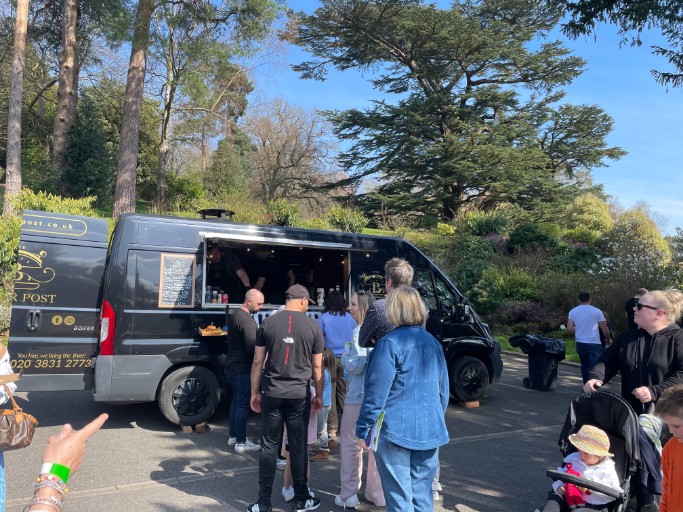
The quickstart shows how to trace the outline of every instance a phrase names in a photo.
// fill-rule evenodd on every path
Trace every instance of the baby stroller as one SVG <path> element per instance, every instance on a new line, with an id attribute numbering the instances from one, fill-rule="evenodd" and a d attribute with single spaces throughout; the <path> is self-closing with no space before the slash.
<path id="1" fill-rule="evenodd" d="M 578 431 L 582 425 L 587 424 L 597 426 L 608 434 L 610 442 L 610 452 L 614 454 L 613 458 L 623 493 L 580 477 L 549 469 L 545 474 L 554 480 L 559 480 L 602 493 L 615 498 L 609 506 L 610 512 L 626 512 L 631 486 L 631 480 L 638 467 L 640 457 L 639 450 L 639 425 L 637 416 L 628 403 L 619 396 L 606 391 L 601 391 L 576 397 L 571 403 L 558 443 L 564 458 L 576 449 L 569 441 L 569 435 Z"/>

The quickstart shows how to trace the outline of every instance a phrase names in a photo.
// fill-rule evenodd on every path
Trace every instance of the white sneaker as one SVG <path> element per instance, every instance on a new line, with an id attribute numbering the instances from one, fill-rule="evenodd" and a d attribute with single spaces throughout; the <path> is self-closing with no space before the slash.
<path id="1" fill-rule="evenodd" d="M 287 461 L 287 459 L 278 459 L 276 463 L 276 466 L 277 470 L 284 471 L 286 467 Z"/>
<path id="2" fill-rule="evenodd" d="M 289 502 L 293 500 L 295 495 L 294 491 L 294 487 L 290 486 L 285 489 L 283 486 L 282 491 L 282 496 L 285 500 L 285 501 Z M 315 495 L 309 486 L 308 489 L 308 494 L 311 498 L 315 498 Z"/>
<path id="3" fill-rule="evenodd" d="M 285 501 L 285 502 L 289 502 L 294 499 L 295 495 L 295 492 L 292 486 L 291 486 L 287 488 L 283 487 L 282 490 L 282 495 Z"/>
<path id="4" fill-rule="evenodd" d="M 253 443 L 247 439 L 244 443 L 235 443 L 235 453 L 243 453 L 255 451 L 260 450 L 261 446 L 258 444 Z"/>
<path id="5" fill-rule="evenodd" d="M 233 446 L 235 445 L 237 441 L 236 437 L 229 437 L 228 442 L 228 446 Z"/>
<path id="6" fill-rule="evenodd" d="M 432 491 L 433 501 L 440 501 L 442 498 L 438 491 L 434 490 Z"/>
<path id="7" fill-rule="evenodd" d="M 343 500 L 340 495 L 335 496 L 335 505 L 345 508 L 353 508 L 358 507 L 360 503 L 356 493 L 355 494 Z"/>

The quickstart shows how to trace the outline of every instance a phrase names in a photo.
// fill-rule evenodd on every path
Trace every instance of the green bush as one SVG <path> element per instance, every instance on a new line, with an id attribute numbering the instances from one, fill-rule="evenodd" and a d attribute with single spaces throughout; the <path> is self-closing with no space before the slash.
<path id="1" fill-rule="evenodd" d="M 572 247 L 568 250 L 559 250 L 546 262 L 545 269 L 560 271 L 565 273 L 586 272 L 595 272 L 599 270 L 601 256 L 598 250 L 593 247 Z"/>
<path id="2" fill-rule="evenodd" d="M 492 211 L 470 211 L 465 214 L 459 223 L 463 226 L 464 230 L 469 233 L 476 236 L 484 236 L 493 234 L 504 235 L 510 223 L 510 220 L 504 211 L 497 210 Z"/>
<path id="3" fill-rule="evenodd" d="M 325 231 L 326 230 L 331 230 L 331 226 L 326 219 L 318 218 L 314 218 L 312 219 L 300 220 L 297 227 L 308 229 L 319 230 Z"/>
<path id="4" fill-rule="evenodd" d="M 362 212 L 358 210 L 341 206 L 335 206 L 329 211 L 327 219 L 329 224 L 335 229 L 342 231 L 354 233 L 361 233 L 364 228 L 368 225 L 368 220 Z"/>
<path id="5" fill-rule="evenodd" d="M 599 231 L 593 230 L 585 226 L 578 226 L 578 227 L 564 231 L 562 235 L 563 237 L 580 243 L 593 244 L 597 243 L 600 239 L 602 235 Z"/>
<path id="6" fill-rule="evenodd" d="M 490 266 L 483 270 L 481 278 L 472 291 L 471 297 L 478 311 L 490 312 L 502 306 L 506 301 L 540 301 L 541 295 L 535 277 L 522 268 L 510 267 L 505 268 Z"/>
<path id="7" fill-rule="evenodd" d="M 434 233 L 439 236 L 453 236 L 457 230 L 453 225 L 444 223 L 437 223 L 436 227 L 433 230 Z"/>
<path id="8" fill-rule="evenodd" d="M 171 211 L 198 211 L 202 202 L 206 197 L 206 193 L 203 184 L 203 180 L 201 174 L 195 171 L 193 171 L 180 175 L 172 173 L 167 176 L 167 194 L 168 204 Z"/>
<path id="9" fill-rule="evenodd" d="M 271 216 L 273 224 L 280 226 L 287 226 L 291 227 L 297 225 L 300 216 L 299 211 L 299 207 L 297 203 L 284 199 L 276 199 L 269 202 L 266 206 L 266 211 Z"/>
<path id="10" fill-rule="evenodd" d="M 18 216 L 10 216 L 4 218 L 0 225 L 0 276 L 10 273 L 13 273 L 15 264 L 17 257 L 21 224 L 21 218 Z"/>
<path id="11" fill-rule="evenodd" d="M 97 216 L 94 207 L 96 197 L 86 197 L 75 199 L 63 197 L 49 193 L 41 192 L 34 192 L 25 187 L 16 198 L 11 199 L 11 203 L 14 211 L 20 213 L 25 209 L 73 215 L 91 216 L 93 217 Z"/>
<path id="12" fill-rule="evenodd" d="M 510 248 L 516 251 L 530 249 L 536 249 L 540 248 L 546 250 L 553 250 L 559 245 L 559 241 L 553 236 L 548 234 L 535 224 L 531 223 L 524 223 L 517 227 L 510 233 L 508 245 Z"/>

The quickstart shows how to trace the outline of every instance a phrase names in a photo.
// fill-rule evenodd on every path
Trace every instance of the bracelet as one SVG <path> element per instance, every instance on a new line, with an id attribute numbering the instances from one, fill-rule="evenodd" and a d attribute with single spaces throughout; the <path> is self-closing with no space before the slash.
<path id="1" fill-rule="evenodd" d="M 29 510 L 33 505 L 43 504 L 53 508 L 58 512 L 63 512 L 62 502 L 58 499 L 54 497 L 46 498 L 41 498 L 33 497 L 28 506 Z"/>
<path id="2" fill-rule="evenodd" d="M 63 500 L 65 496 L 69 489 L 60 481 L 49 479 L 42 479 L 38 478 L 38 481 L 34 485 L 34 493 L 38 491 L 39 489 L 48 487 L 58 492 Z"/>
<path id="3" fill-rule="evenodd" d="M 44 463 L 41 467 L 40 474 L 50 474 L 58 477 L 65 483 L 67 483 L 71 472 L 70 468 L 64 465 L 55 463 Z"/>

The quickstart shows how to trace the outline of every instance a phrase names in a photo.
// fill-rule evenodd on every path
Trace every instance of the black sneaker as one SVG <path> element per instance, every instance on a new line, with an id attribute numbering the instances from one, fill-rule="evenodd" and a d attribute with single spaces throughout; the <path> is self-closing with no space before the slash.
<path id="1" fill-rule="evenodd" d="M 272 508 L 268 505 L 260 505 L 259 502 L 248 505 L 247 510 L 249 512 L 271 512 Z"/>
<path id="2" fill-rule="evenodd" d="M 305 502 L 296 502 L 292 508 L 292 512 L 303 512 L 315 510 L 319 508 L 320 504 L 320 499 L 315 497 L 310 496 Z"/>

